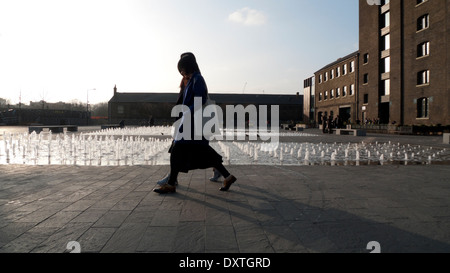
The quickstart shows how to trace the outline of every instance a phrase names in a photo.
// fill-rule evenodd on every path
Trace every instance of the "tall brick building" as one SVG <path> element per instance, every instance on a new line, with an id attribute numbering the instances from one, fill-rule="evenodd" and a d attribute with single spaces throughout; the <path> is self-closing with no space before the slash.
<path id="1" fill-rule="evenodd" d="M 366 0 L 359 0 L 359 47 L 360 55 L 358 100 L 360 104 L 361 118 L 379 119 L 382 124 L 393 123 L 404 125 L 450 125 L 450 47 L 447 43 L 450 37 L 450 0 L 390 0 L 381 1 L 381 6 L 373 5 L 368 5 Z"/>
<path id="2" fill-rule="evenodd" d="M 367 0 L 359 0 L 359 51 L 329 64 L 315 73 L 316 84 L 315 103 L 315 121 L 320 123 L 322 114 L 342 114 L 345 109 L 350 115 L 350 122 L 371 120 L 381 124 L 412 125 L 421 126 L 450 125 L 450 47 L 448 43 L 450 36 L 450 0 L 381 0 L 381 5 L 369 5 Z M 355 73 L 342 78 L 336 77 L 337 69 L 345 63 L 351 62 L 355 59 Z M 355 85 L 354 96 L 337 96 L 337 92 L 342 92 L 342 86 Z"/>

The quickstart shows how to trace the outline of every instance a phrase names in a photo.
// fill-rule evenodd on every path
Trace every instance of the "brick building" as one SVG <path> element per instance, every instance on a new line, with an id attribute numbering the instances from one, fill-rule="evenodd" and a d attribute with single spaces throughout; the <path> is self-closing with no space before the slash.
<path id="1" fill-rule="evenodd" d="M 316 81 L 316 106 L 315 121 L 321 122 L 321 115 L 350 113 L 350 122 L 370 120 L 380 124 L 392 124 L 408 126 L 421 126 L 450 125 L 450 47 L 447 43 L 450 37 L 450 0 L 382 0 L 380 5 L 369 5 L 366 0 L 359 0 L 359 51 L 330 64 L 315 73 Z M 355 62 L 355 73 L 351 73 L 345 77 L 335 77 L 340 73 L 336 69 L 340 68 L 342 75 L 343 63 Z M 354 84 L 355 88 L 350 90 L 351 95 L 344 99 L 342 86 Z"/>
<path id="2" fill-rule="evenodd" d="M 315 120 L 321 125 L 323 117 L 329 117 L 330 115 L 335 119 L 338 115 L 344 124 L 356 122 L 358 115 L 357 99 L 358 73 L 358 68 L 359 52 L 356 51 L 327 65 L 315 73 Z"/>
<path id="3" fill-rule="evenodd" d="M 178 93 L 124 93 L 118 92 L 115 86 L 113 96 L 108 103 L 108 118 L 110 123 L 118 123 L 124 119 L 126 125 L 172 125 L 175 119 L 171 117 L 171 112 L 178 98 Z M 255 105 L 259 111 L 259 106 L 268 105 L 268 120 L 271 119 L 270 112 L 272 105 L 279 105 L 279 112 L 280 124 L 285 123 L 300 123 L 303 119 L 303 95 L 298 94 L 294 95 L 271 95 L 249 94 L 221 94 L 209 93 L 210 97 L 226 114 L 226 105 L 242 105 L 245 107 L 249 105 Z"/>
<path id="4" fill-rule="evenodd" d="M 368 5 L 366 0 L 359 0 L 359 18 L 360 59 L 359 76 L 360 80 L 358 98 L 361 109 L 361 118 L 378 119 L 384 124 L 419 125 L 450 125 L 450 84 L 449 80 L 450 70 L 450 46 L 446 43 L 450 37 L 450 0 L 404 0 L 382 1 L 380 6 Z"/>

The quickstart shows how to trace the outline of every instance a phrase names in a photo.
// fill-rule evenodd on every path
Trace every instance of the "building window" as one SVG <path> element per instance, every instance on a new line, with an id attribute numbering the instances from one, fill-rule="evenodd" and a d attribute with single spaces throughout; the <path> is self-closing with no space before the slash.
<path id="1" fill-rule="evenodd" d="M 366 74 L 364 74 L 363 79 L 363 84 L 368 84 L 369 78 L 369 76 L 366 72 Z"/>
<path id="2" fill-rule="evenodd" d="M 381 61 L 381 73 L 386 73 L 390 72 L 390 57 L 386 57 L 388 58 L 383 58 Z"/>
<path id="3" fill-rule="evenodd" d="M 390 79 L 386 79 L 388 80 L 383 80 L 381 83 L 381 96 L 385 96 L 390 95 Z"/>
<path id="4" fill-rule="evenodd" d="M 369 95 L 368 94 L 364 94 L 364 98 L 363 102 L 364 104 L 368 104 L 369 100 Z"/>
<path id="5" fill-rule="evenodd" d="M 341 71 L 339 66 L 338 68 L 337 66 L 336 71 L 336 77 L 340 77 L 340 71 Z"/>
<path id="6" fill-rule="evenodd" d="M 353 60 L 350 64 L 350 73 L 354 72 L 355 70 L 355 63 Z"/>
<path id="7" fill-rule="evenodd" d="M 382 51 L 390 49 L 390 34 L 388 34 L 383 36 L 382 35 L 381 42 L 381 49 Z"/>
<path id="8" fill-rule="evenodd" d="M 344 97 L 347 96 L 347 86 L 344 86 L 343 89 L 343 94 L 342 94 Z"/>
<path id="9" fill-rule="evenodd" d="M 350 87 L 350 96 L 354 95 L 355 93 L 355 86 L 353 83 Z"/>
<path id="10" fill-rule="evenodd" d="M 334 69 L 330 71 L 330 79 L 334 79 Z"/>
<path id="11" fill-rule="evenodd" d="M 390 13 L 389 11 L 381 15 L 381 29 L 386 28 L 384 27 L 389 27 L 390 25 Z"/>
<path id="12" fill-rule="evenodd" d="M 343 67 L 343 75 L 346 75 L 347 73 L 347 64 L 344 64 Z"/>
<path id="13" fill-rule="evenodd" d="M 387 0 L 381 0 L 381 6 L 383 6 L 389 3 L 391 1 Z"/>
<path id="14" fill-rule="evenodd" d="M 333 99 L 334 97 L 334 90 L 333 88 L 330 92 L 330 99 Z"/>
<path id="15" fill-rule="evenodd" d="M 124 112 L 124 106 L 122 105 L 118 105 L 117 110 L 117 114 L 124 114 L 125 110 Z"/>
<path id="16" fill-rule="evenodd" d="M 340 92 L 340 88 L 337 88 L 336 91 L 336 98 L 339 98 L 341 96 Z"/>
<path id="17" fill-rule="evenodd" d="M 319 93 L 319 97 L 318 100 L 321 101 L 322 101 L 322 93 Z"/>
<path id="18" fill-rule="evenodd" d="M 429 55 L 430 45 L 430 43 L 429 42 L 425 42 L 420 44 L 419 44 L 417 48 L 417 56 L 418 58 L 422 57 L 427 56 Z"/>
<path id="19" fill-rule="evenodd" d="M 421 98 L 417 100 L 417 118 L 429 118 L 429 102 L 428 98 Z"/>
<path id="20" fill-rule="evenodd" d="M 425 71 L 420 71 L 418 74 L 417 85 L 422 85 L 429 84 L 430 80 L 430 71 L 428 70 L 423 70 Z"/>
<path id="21" fill-rule="evenodd" d="M 429 28 L 429 15 L 428 14 L 421 16 L 417 21 L 417 31 L 420 31 Z"/>
<path id="22" fill-rule="evenodd" d="M 322 83 L 322 74 L 320 74 L 319 77 L 319 84 Z"/>
<path id="23" fill-rule="evenodd" d="M 324 100 L 327 100 L 328 98 L 328 91 L 325 91 L 324 96 Z"/>
<path id="24" fill-rule="evenodd" d="M 363 64 L 367 64 L 369 61 L 369 54 L 367 53 L 363 55 Z"/>
<path id="25" fill-rule="evenodd" d="M 325 74 L 324 81 L 328 81 L 328 72 L 325 72 Z"/>

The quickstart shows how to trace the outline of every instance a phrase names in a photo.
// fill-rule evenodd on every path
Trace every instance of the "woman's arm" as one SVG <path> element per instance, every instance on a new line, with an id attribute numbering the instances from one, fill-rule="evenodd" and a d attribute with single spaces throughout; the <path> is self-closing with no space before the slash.
<path id="1" fill-rule="evenodd" d="M 208 95 L 207 97 L 208 92 L 205 80 L 204 79 L 201 75 L 202 74 L 196 74 L 192 79 L 192 84 L 189 88 L 187 96 L 190 99 L 186 101 L 190 102 L 189 103 L 189 107 L 192 113 L 193 113 L 194 109 L 194 98 L 197 97 L 201 97 L 202 99 L 202 105 L 204 105 L 207 101 Z"/>

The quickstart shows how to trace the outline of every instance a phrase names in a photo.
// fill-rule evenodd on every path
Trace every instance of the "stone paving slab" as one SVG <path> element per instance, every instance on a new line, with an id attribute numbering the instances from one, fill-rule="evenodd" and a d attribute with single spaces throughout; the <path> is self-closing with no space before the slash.
<path id="1" fill-rule="evenodd" d="M 380 166 L 280 166 L 229 166 L 230 171 L 239 179 L 229 192 L 219 192 L 220 183 L 208 182 L 212 170 L 199 170 L 179 175 L 180 184 L 176 194 L 160 195 L 152 192 L 156 181 L 168 172 L 168 166 L 81 167 L 75 166 L 0 166 L 0 252 L 40 252 L 65 253 L 67 243 L 74 240 L 80 243 L 82 252 L 103 253 L 296 253 L 338 252 L 367 253 L 366 245 L 371 241 L 379 241 L 383 252 L 450 252 L 450 168 L 444 165 Z"/>

